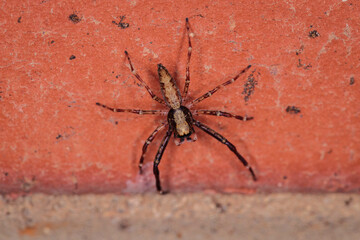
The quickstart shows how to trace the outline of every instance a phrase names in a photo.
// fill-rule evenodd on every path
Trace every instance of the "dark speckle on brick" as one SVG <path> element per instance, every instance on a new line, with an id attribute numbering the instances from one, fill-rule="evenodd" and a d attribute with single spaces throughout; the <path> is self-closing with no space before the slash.
<path id="1" fill-rule="evenodd" d="M 301 112 L 300 108 L 299 108 L 295 106 L 289 106 L 286 108 L 286 112 L 292 114 L 297 114 Z"/>
<path id="2" fill-rule="evenodd" d="M 355 81 L 354 77 L 350 77 L 350 85 L 352 85 L 356 82 Z"/>
<path id="3" fill-rule="evenodd" d="M 123 29 L 125 29 L 129 27 L 129 23 L 126 23 L 122 21 L 125 19 L 125 16 L 120 16 L 120 21 L 117 23 L 116 21 L 112 21 L 112 23 L 116 25 L 120 28 Z"/>
<path id="4" fill-rule="evenodd" d="M 309 32 L 308 36 L 311 38 L 315 38 L 320 36 L 320 34 L 316 31 L 318 30 L 313 30 Z"/>
<path id="5" fill-rule="evenodd" d="M 81 20 L 81 19 L 77 14 L 73 13 L 74 14 L 69 15 L 69 20 L 73 22 L 75 24 L 80 22 Z"/>
<path id="6" fill-rule="evenodd" d="M 299 54 L 303 53 L 304 49 L 304 45 L 301 45 L 299 49 L 297 50 L 296 51 L 296 55 L 301 55 Z"/>
<path id="7" fill-rule="evenodd" d="M 56 139 L 60 139 L 62 136 L 63 135 L 59 134 L 58 135 L 56 138 Z"/>
<path id="8" fill-rule="evenodd" d="M 302 69 L 309 70 L 311 67 L 312 69 L 312 67 L 311 63 L 307 64 L 303 64 L 301 61 L 301 59 L 298 59 L 298 63 L 297 67 L 300 68 L 304 68 Z"/>
<path id="9" fill-rule="evenodd" d="M 255 87 L 258 83 L 254 76 L 254 72 L 249 75 L 245 84 L 244 85 L 244 89 L 242 93 L 244 96 L 245 94 L 244 98 L 245 102 L 247 102 L 252 94 L 254 93 L 255 89 Z"/>
<path id="10" fill-rule="evenodd" d="M 76 56 L 75 55 L 71 55 L 69 59 L 72 60 L 76 58 Z"/>

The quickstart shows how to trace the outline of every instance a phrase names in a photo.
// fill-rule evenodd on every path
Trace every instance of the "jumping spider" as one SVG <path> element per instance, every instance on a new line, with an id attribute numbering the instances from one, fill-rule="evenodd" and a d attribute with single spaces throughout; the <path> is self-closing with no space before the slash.
<path id="1" fill-rule="evenodd" d="M 190 28 L 188 18 L 186 18 L 186 26 L 189 46 L 188 50 L 186 70 L 186 79 L 182 96 L 176 83 L 167 70 L 162 64 L 158 64 L 158 72 L 160 85 L 163 99 L 157 97 L 137 73 L 133 66 L 127 51 L 125 53 L 129 63 L 131 71 L 139 81 L 143 85 L 154 100 L 168 107 L 171 110 L 148 110 L 122 109 L 109 107 L 100 103 L 95 104 L 115 112 L 126 112 L 143 115 L 152 114 L 163 115 L 167 115 L 167 120 L 155 129 L 145 142 L 142 149 L 142 153 L 139 164 L 139 169 L 141 174 L 145 154 L 148 146 L 153 140 L 160 130 L 168 126 L 167 131 L 161 143 L 155 158 L 153 167 L 153 171 L 156 181 L 156 188 L 159 193 L 164 193 L 161 186 L 158 166 L 172 133 L 174 133 L 175 143 L 178 146 L 186 140 L 191 142 L 196 141 L 197 137 L 193 125 L 194 125 L 227 146 L 250 172 L 254 181 L 256 181 L 256 177 L 251 167 L 241 154 L 237 151 L 236 147 L 220 134 L 198 121 L 194 119 L 192 115 L 212 115 L 233 118 L 245 121 L 253 119 L 252 117 L 243 117 L 238 115 L 234 115 L 226 112 L 213 110 L 188 110 L 194 105 L 211 96 L 221 88 L 226 86 L 236 81 L 240 75 L 246 72 L 251 66 L 250 64 L 233 78 L 221 84 L 184 106 L 182 102 L 185 102 L 189 87 L 190 81 L 190 74 L 189 69 L 192 50 L 191 39 L 194 33 L 190 33 Z"/>

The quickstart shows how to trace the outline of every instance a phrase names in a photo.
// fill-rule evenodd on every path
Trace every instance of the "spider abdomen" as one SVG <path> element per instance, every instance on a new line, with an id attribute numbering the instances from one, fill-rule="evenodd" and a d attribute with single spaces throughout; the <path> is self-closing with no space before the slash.
<path id="1" fill-rule="evenodd" d="M 164 66 L 162 64 L 158 64 L 158 68 L 159 80 L 161 88 L 162 93 L 165 101 L 168 106 L 173 109 L 179 109 L 181 106 L 182 100 L 180 92 L 177 86 L 175 81 Z"/>

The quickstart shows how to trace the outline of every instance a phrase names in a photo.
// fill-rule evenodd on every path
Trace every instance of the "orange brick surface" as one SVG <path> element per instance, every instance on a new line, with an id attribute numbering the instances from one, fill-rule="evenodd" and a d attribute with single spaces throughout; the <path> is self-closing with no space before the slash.
<path id="1" fill-rule="evenodd" d="M 191 78 L 189 99 L 192 100 L 219 84 L 232 78 L 247 65 L 252 64 L 250 71 L 235 82 L 192 108 L 219 110 L 241 115 L 253 116 L 254 120 L 246 122 L 217 116 L 201 116 L 196 118 L 229 139 L 252 165 L 259 179 L 254 183 L 250 175 L 228 148 L 197 128 L 198 141 L 194 143 L 185 143 L 178 147 L 171 140 L 159 165 L 163 187 L 174 192 L 213 190 L 223 192 L 287 191 L 316 192 L 356 191 L 360 190 L 360 63 L 359 31 L 360 13 L 359 2 L 354 0 L 296 1 L 287 3 L 283 1 L 49 1 L 10 1 L 1 6 L 0 56 L 0 193 L 40 192 L 53 193 L 117 192 L 124 193 L 155 191 L 152 163 L 164 132 L 160 132 L 151 145 L 145 159 L 144 174 L 140 176 L 137 166 L 143 144 L 152 131 L 166 118 L 162 116 L 142 116 L 126 113 L 114 113 L 96 106 L 95 101 L 119 108 L 167 109 L 153 100 L 130 72 L 123 50 L 129 51 L 137 71 L 157 95 L 161 95 L 157 74 L 157 64 L 162 63 L 176 79 L 181 90 L 184 84 L 187 49 L 185 18 L 189 17 L 192 33 L 193 53 L 190 66 Z M 252 93 L 247 99 L 246 85 L 250 80 Z M 248 77 L 253 72 L 254 79 Z"/>

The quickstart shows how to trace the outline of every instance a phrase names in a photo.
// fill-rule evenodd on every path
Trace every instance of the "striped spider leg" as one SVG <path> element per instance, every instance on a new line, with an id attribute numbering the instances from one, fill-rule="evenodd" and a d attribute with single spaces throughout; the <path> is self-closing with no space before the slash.
<path id="1" fill-rule="evenodd" d="M 168 125 L 168 123 L 167 122 L 163 122 L 160 126 L 158 126 L 148 138 L 145 142 L 142 149 L 142 154 L 139 163 L 139 171 L 141 175 L 142 173 L 142 168 L 144 160 L 145 155 L 147 150 L 148 145 L 151 143 L 159 131 Z"/>
<path id="2" fill-rule="evenodd" d="M 166 110 L 147 110 L 131 109 L 113 108 L 97 102 L 96 105 L 97 105 L 114 112 L 125 112 L 137 114 L 142 115 L 167 115 L 168 111 Z M 153 100 L 154 100 L 164 105 L 166 105 L 163 99 L 162 99 L 157 96 L 153 92 L 150 88 L 146 83 L 140 76 L 136 71 L 133 65 L 129 55 L 127 51 L 124 52 L 129 63 L 130 69 L 132 73 L 146 89 Z M 144 158 L 145 157 L 148 145 L 151 143 L 159 131 L 167 125 L 166 121 L 159 126 L 158 126 L 148 138 L 145 142 L 142 149 L 142 154 L 140 158 L 139 165 L 139 171 L 141 175 L 142 173 L 142 169 Z"/>
<path id="3" fill-rule="evenodd" d="M 167 111 L 163 110 L 145 110 L 131 109 L 127 109 L 115 108 L 109 107 L 103 104 L 97 102 L 96 105 L 100 106 L 111 111 L 116 112 L 124 112 L 137 114 L 142 115 L 167 115 Z"/>
<path id="4" fill-rule="evenodd" d="M 244 116 L 246 117 L 244 117 L 239 115 L 235 115 L 230 113 L 225 112 L 216 110 L 194 110 L 192 111 L 193 115 L 203 115 L 201 114 L 208 115 L 221 116 L 229 118 L 233 118 L 244 121 L 248 121 L 253 119 L 253 117 Z"/>
<path id="5" fill-rule="evenodd" d="M 158 102 L 165 105 L 165 103 L 162 99 L 155 95 L 148 85 L 144 82 L 140 76 L 136 71 L 132 64 L 130 57 L 127 51 L 125 51 L 125 54 L 128 60 L 132 74 L 134 74 L 134 75 L 146 89 L 152 98 L 153 99 Z"/>
<path id="6" fill-rule="evenodd" d="M 184 100 L 185 102 L 186 100 L 186 99 L 189 87 L 190 81 L 190 62 L 192 50 L 191 37 L 195 36 L 194 35 L 194 34 L 190 32 L 190 28 L 188 18 L 186 18 L 186 27 L 188 38 L 188 46 L 189 44 L 188 51 L 186 69 L 186 76 L 184 88 L 182 96 Z"/>
<path id="7" fill-rule="evenodd" d="M 199 128 L 208 134 L 227 146 L 238 158 L 242 163 L 250 172 L 252 176 L 254 181 L 258 180 L 257 179 L 252 168 L 241 154 L 237 151 L 236 147 L 225 138 L 221 135 L 212 129 L 198 121 L 194 119 L 194 124 Z M 241 71 L 233 78 L 217 86 L 213 89 L 209 91 L 192 101 L 188 106 L 190 107 L 212 96 L 216 92 L 220 89 L 234 82 L 252 66 L 249 65 Z M 254 118 L 252 117 L 236 115 L 230 113 L 217 110 L 192 110 L 192 115 L 209 115 L 220 116 L 229 118 L 233 118 L 244 121 L 252 120 Z"/>
<path id="8" fill-rule="evenodd" d="M 235 82 L 240 76 L 241 75 L 247 72 L 251 67 L 251 65 L 249 65 L 241 71 L 233 78 L 217 86 L 213 89 L 207 92 L 201 96 L 192 101 L 191 103 L 187 105 L 189 108 L 198 103 L 211 96 L 215 93 L 220 89 Z"/>
<path id="9" fill-rule="evenodd" d="M 155 157 L 153 168 L 153 172 L 155 176 L 156 183 L 156 187 L 157 191 L 161 194 L 164 194 L 168 192 L 166 192 L 162 190 L 160 179 L 160 172 L 158 167 L 160 163 L 160 161 L 167 145 L 170 139 L 173 132 L 174 131 L 170 128 L 168 128 L 168 129 L 165 136 L 163 138 L 157 153 Z"/>
<path id="10" fill-rule="evenodd" d="M 254 181 L 258 180 L 257 179 L 255 174 L 252 168 L 245 159 L 237 150 L 235 146 L 224 137 L 218 133 L 207 126 L 198 121 L 194 119 L 194 124 L 199 128 L 208 134 L 227 146 L 238 158 L 241 162 L 250 172 Z"/>

